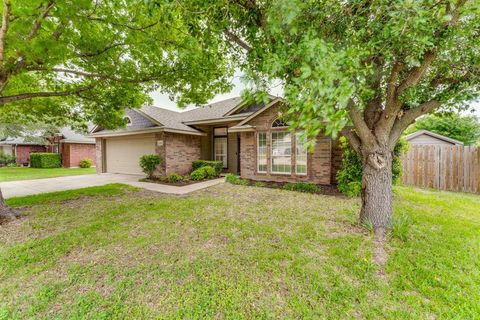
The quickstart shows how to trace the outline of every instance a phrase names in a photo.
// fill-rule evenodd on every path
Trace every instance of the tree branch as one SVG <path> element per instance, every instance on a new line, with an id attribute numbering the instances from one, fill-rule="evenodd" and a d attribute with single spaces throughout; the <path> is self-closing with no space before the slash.
<path id="1" fill-rule="evenodd" d="M 33 25 L 32 28 L 27 36 L 26 40 L 29 41 L 34 38 L 37 34 L 43 22 L 52 8 L 53 8 L 55 4 L 53 1 L 49 1 L 44 9 L 40 14 L 38 18 Z"/>
<path id="2" fill-rule="evenodd" d="M 401 117 L 398 117 L 394 124 L 390 133 L 389 140 L 389 144 L 391 147 L 395 145 L 400 136 L 403 131 L 419 117 L 432 111 L 439 107 L 440 107 L 441 103 L 435 99 L 431 100 L 421 104 L 415 108 L 406 110 Z"/>
<path id="3" fill-rule="evenodd" d="M 342 132 L 342 133 L 347 139 L 352 147 L 359 156 L 361 156 L 361 142 L 358 136 L 355 131 L 351 128 L 345 128 Z"/>
<path id="4" fill-rule="evenodd" d="M 375 138 L 362 117 L 360 111 L 356 109 L 355 104 L 351 98 L 347 105 L 347 111 L 352 122 L 354 126 L 356 132 L 363 145 L 371 145 L 375 142 Z"/>
<path id="5" fill-rule="evenodd" d="M 412 69 L 402 83 L 398 87 L 397 92 L 398 97 L 406 90 L 411 87 L 416 85 L 427 71 L 429 67 L 437 56 L 436 50 L 432 50 L 425 52 L 421 65 Z"/>
<path id="6" fill-rule="evenodd" d="M 92 57 L 100 55 L 106 52 L 111 49 L 121 46 L 127 45 L 126 43 L 122 42 L 120 43 L 114 43 L 110 45 L 108 45 L 102 49 L 95 52 L 79 52 L 80 56 L 87 57 Z"/>
<path id="7" fill-rule="evenodd" d="M 248 52 L 252 50 L 252 48 L 245 42 L 236 35 L 228 30 L 225 30 L 224 33 L 229 41 L 234 43 L 246 50 Z"/>
<path id="8" fill-rule="evenodd" d="M 5 46 L 5 38 L 8 30 L 11 11 L 11 4 L 10 0 L 3 0 L 2 24 L 0 30 L 0 62 L 3 62 L 4 58 Z"/>
<path id="9" fill-rule="evenodd" d="M 90 90 L 92 88 L 90 85 L 89 87 L 85 87 L 75 90 L 71 91 L 55 92 L 36 92 L 19 94 L 15 95 L 7 96 L 0 97 L 0 105 L 5 105 L 5 104 L 23 100 L 35 98 L 48 97 L 60 97 L 65 96 L 76 95 L 82 92 Z"/>

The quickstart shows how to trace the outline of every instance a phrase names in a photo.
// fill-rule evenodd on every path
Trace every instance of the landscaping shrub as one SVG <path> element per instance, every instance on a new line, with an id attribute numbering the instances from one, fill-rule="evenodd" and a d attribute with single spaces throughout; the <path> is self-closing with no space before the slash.
<path id="1" fill-rule="evenodd" d="M 283 187 L 283 189 L 293 191 L 297 191 L 309 193 L 320 193 L 321 189 L 318 185 L 311 183 L 302 182 L 299 182 L 295 183 L 286 183 Z"/>
<path id="2" fill-rule="evenodd" d="M 90 168 L 92 166 L 93 162 L 92 160 L 88 158 L 83 158 L 85 159 L 82 159 L 79 163 L 80 168 Z"/>
<path id="3" fill-rule="evenodd" d="M 205 179 L 207 176 L 207 174 L 205 168 L 207 167 L 201 167 L 191 172 L 190 177 L 193 180 L 197 181 Z"/>
<path id="4" fill-rule="evenodd" d="M 192 167 L 193 171 L 202 167 L 209 166 L 215 169 L 216 175 L 217 176 L 219 176 L 223 168 L 223 162 L 221 161 L 214 161 L 200 160 L 196 160 L 192 162 Z"/>
<path id="5" fill-rule="evenodd" d="M 16 162 L 16 157 L 12 155 L 7 154 L 3 152 L 0 152 L 0 166 L 6 166 L 17 163 Z"/>
<path id="6" fill-rule="evenodd" d="M 190 177 L 193 180 L 197 180 L 195 181 L 206 179 L 211 179 L 217 177 L 217 172 L 214 167 L 208 166 L 203 166 L 191 172 Z"/>
<path id="7" fill-rule="evenodd" d="M 148 178 L 152 178 L 153 174 L 157 167 L 159 165 L 163 162 L 162 161 L 159 155 L 153 154 L 151 155 L 144 155 L 140 158 L 140 162 L 139 163 L 142 170 L 147 176 Z"/>
<path id="8" fill-rule="evenodd" d="M 226 175 L 226 182 L 237 185 L 249 185 L 249 181 L 246 179 L 242 179 L 238 176 L 230 173 Z"/>
<path id="9" fill-rule="evenodd" d="M 56 153 L 31 153 L 30 156 L 30 166 L 34 168 L 57 168 L 61 167 L 61 158 L 60 154 Z"/>
<path id="10" fill-rule="evenodd" d="M 351 147 L 345 137 L 340 137 L 340 145 L 343 152 L 341 169 L 337 173 L 336 179 L 337 177 L 338 188 L 341 192 L 350 197 L 358 196 L 361 194 L 362 178 L 363 171 L 361 159 Z M 393 184 L 399 183 L 402 171 L 401 161 L 400 158 L 401 154 L 405 152 L 408 147 L 408 142 L 404 139 L 400 139 L 397 143 L 394 149 L 394 155 L 392 165 Z"/>
<path id="11" fill-rule="evenodd" d="M 171 183 L 176 183 L 182 181 L 183 181 L 184 177 L 174 172 L 171 172 L 167 177 L 167 181 Z"/>

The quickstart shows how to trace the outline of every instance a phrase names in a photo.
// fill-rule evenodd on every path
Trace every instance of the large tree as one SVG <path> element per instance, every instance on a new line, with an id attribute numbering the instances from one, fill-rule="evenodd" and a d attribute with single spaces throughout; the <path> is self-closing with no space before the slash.
<path id="1" fill-rule="evenodd" d="M 148 92 L 157 89 L 169 94 L 181 104 L 206 102 L 217 93 L 228 91 L 232 68 L 216 62 L 223 54 L 216 45 L 211 51 L 211 42 L 216 40 L 196 36 L 183 21 L 178 19 L 177 12 L 167 6 L 158 7 L 154 10 L 142 0 L 59 0 L 3 0 L 0 9 L 0 123 L 26 125 L 41 122 L 55 125 L 95 123 L 107 128 L 123 125 L 121 116 L 125 107 L 135 108 L 149 101 Z M 0 192 L 0 216 L 12 216 L 14 212 L 5 205 Z"/>
<path id="2" fill-rule="evenodd" d="M 464 102 L 478 97 L 480 90 L 480 7 L 477 0 L 309 0 L 188 0 L 172 2 L 196 35 L 208 38 L 216 37 L 230 44 L 229 51 L 222 51 L 224 65 L 231 61 L 246 74 L 252 89 L 265 93 L 271 85 L 279 82 L 283 87 L 292 129 L 304 129 L 311 139 L 321 132 L 335 136 L 350 123 L 353 129 L 343 130 L 351 145 L 362 158 L 363 168 L 361 222 L 372 225 L 376 230 L 384 230 L 392 224 L 392 155 L 393 149 L 402 132 L 420 116 L 439 108 L 461 107 Z M 225 50 L 216 42 L 211 42 L 211 48 Z M 160 9 L 165 2 L 154 1 Z"/>

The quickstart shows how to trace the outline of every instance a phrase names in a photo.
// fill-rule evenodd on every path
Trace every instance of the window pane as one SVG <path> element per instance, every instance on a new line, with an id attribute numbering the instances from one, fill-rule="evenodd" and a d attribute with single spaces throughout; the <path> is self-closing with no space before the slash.
<path id="1" fill-rule="evenodd" d="M 291 173 L 291 136 L 289 132 L 272 132 L 272 173 Z"/>
<path id="2" fill-rule="evenodd" d="M 214 128 L 214 136 L 226 136 L 227 134 L 227 128 L 225 127 L 221 127 L 223 128 Z"/>
<path id="3" fill-rule="evenodd" d="M 297 135 L 296 138 L 296 173 L 299 174 L 307 174 L 307 150 L 304 143 L 302 139 Z"/>
<path id="4" fill-rule="evenodd" d="M 215 138 L 214 141 L 214 157 L 215 161 L 222 161 L 223 163 L 223 167 L 227 169 L 227 138 Z"/>
<path id="5" fill-rule="evenodd" d="M 258 133 L 257 138 L 257 171 L 260 172 L 267 172 L 267 148 L 266 133 Z"/>

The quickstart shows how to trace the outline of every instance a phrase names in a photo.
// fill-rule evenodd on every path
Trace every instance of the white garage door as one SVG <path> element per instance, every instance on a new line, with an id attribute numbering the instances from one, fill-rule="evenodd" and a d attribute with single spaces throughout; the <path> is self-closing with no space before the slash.
<path id="1" fill-rule="evenodd" d="M 155 139 L 153 135 L 141 135 L 137 136 L 134 136 L 111 138 L 106 139 L 106 171 L 110 173 L 141 174 L 143 174 L 139 164 L 140 157 L 146 154 L 155 154 Z"/>

